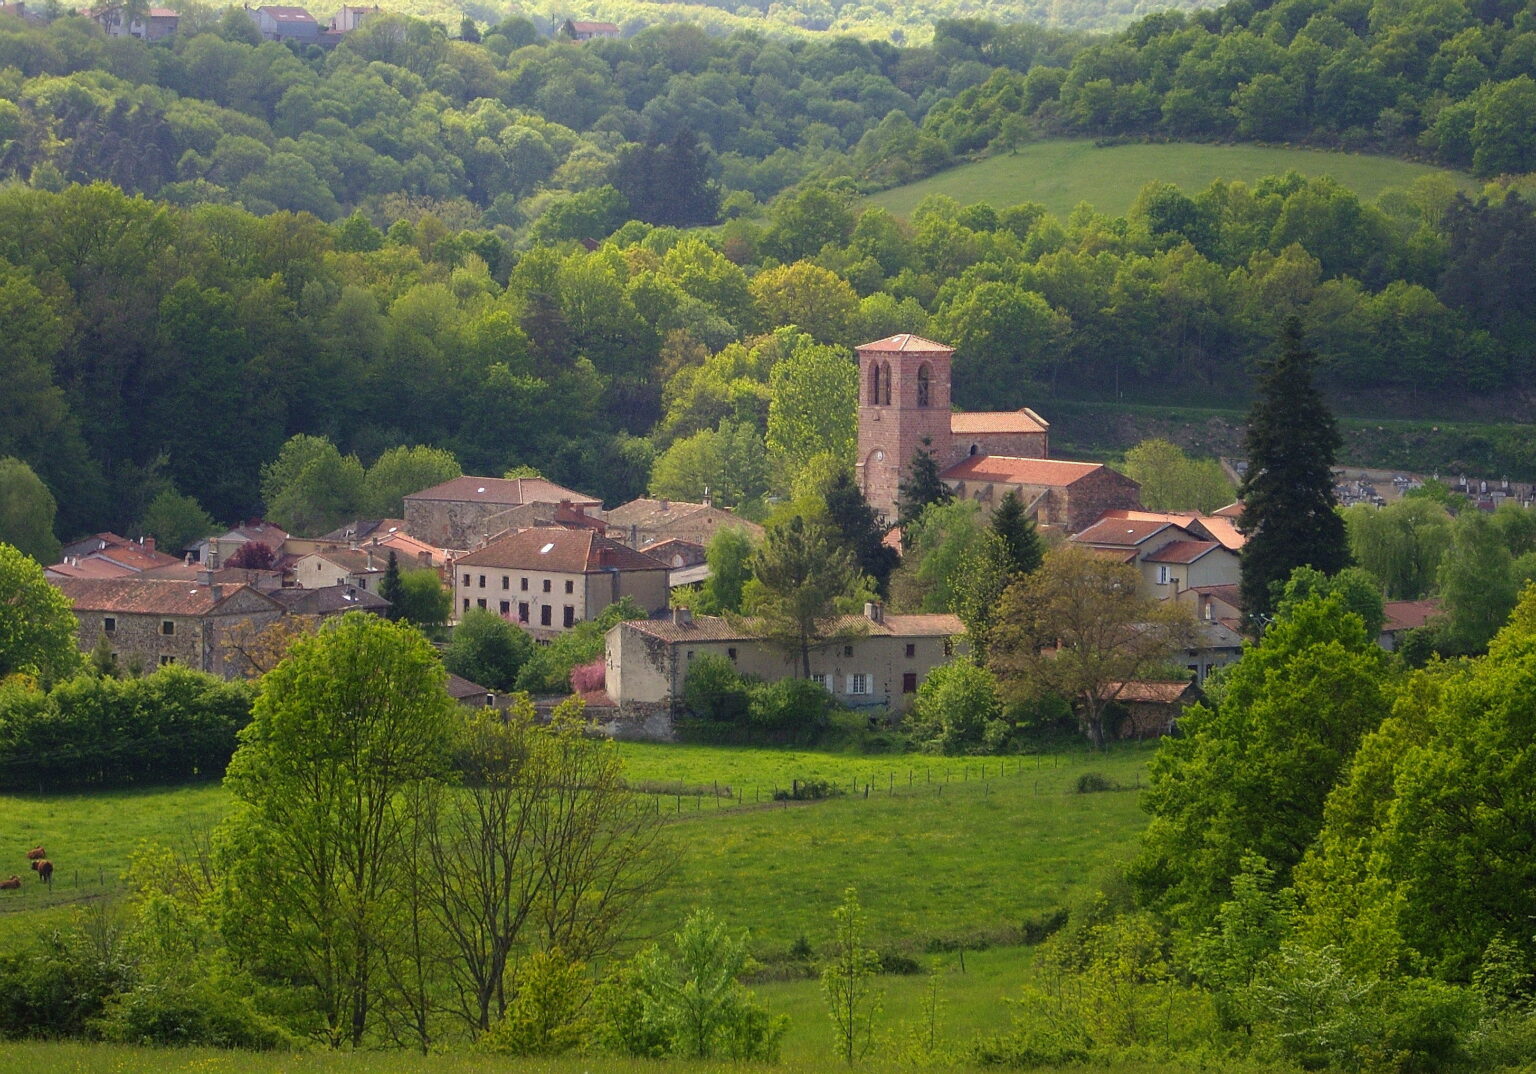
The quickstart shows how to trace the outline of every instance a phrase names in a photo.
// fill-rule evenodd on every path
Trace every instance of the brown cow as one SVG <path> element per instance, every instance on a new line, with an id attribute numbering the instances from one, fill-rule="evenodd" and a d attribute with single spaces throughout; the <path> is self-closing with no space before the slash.
<path id="1" fill-rule="evenodd" d="M 31 868 L 39 874 L 39 878 L 47 885 L 51 886 L 51 878 L 54 870 L 53 863 L 46 859 L 41 859 L 32 861 Z"/>
<path id="2" fill-rule="evenodd" d="M 29 861 L 35 861 L 45 859 L 47 855 L 44 847 L 38 846 L 27 852 L 26 856 Z"/>
<path id="3" fill-rule="evenodd" d="M 12 874 L 8 880 L 0 881 L 0 890 L 16 890 L 20 889 L 22 882 L 19 876 Z"/>

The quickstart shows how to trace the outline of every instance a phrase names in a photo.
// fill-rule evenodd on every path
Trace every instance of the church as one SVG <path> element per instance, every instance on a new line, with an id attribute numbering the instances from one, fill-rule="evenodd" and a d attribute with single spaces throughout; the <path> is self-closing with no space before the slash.
<path id="1" fill-rule="evenodd" d="M 954 412 L 951 408 L 951 371 L 954 348 L 909 334 L 898 334 L 857 348 L 859 378 L 858 435 L 856 477 L 869 503 L 889 520 L 896 517 L 898 492 L 914 457 L 926 441 L 944 479 L 956 494 L 993 507 L 1010 491 L 1017 493 L 1037 523 L 1074 533 L 1089 526 L 1109 510 L 1133 510 L 1140 507 L 1138 483 L 1100 464 L 1050 459 L 1048 423 L 1030 408 L 1000 412 Z"/>

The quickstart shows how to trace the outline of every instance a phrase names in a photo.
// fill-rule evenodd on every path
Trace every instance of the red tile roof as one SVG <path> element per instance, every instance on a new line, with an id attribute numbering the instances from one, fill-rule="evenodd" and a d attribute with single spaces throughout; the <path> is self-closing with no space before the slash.
<path id="1" fill-rule="evenodd" d="M 552 571 L 570 573 L 591 573 L 613 570 L 627 571 L 668 570 L 668 565 L 590 530 L 541 527 L 506 535 L 455 561 L 457 565 Z"/>
<path id="2" fill-rule="evenodd" d="M 1049 424 L 1036 413 L 1028 408 L 1023 408 L 1017 411 L 995 412 L 961 412 L 951 414 L 951 430 L 956 435 L 995 433 L 1042 433 L 1048 430 Z"/>
<path id="3" fill-rule="evenodd" d="M 1104 518 L 1069 538 L 1078 543 L 1116 547 L 1135 547 L 1174 526 L 1171 522 L 1165 520 L 1117 518 L 1111 515 Z"/>
<path id="4" fill-rule="evenodd" d="M 1212 512 L 1215 516 L 1236 519 L 1241 517 L 1243 510 L 1243 505 L 1241 501 L 1238 501 Z"/>
<path id="5" fill-rule="evenodd" d="M 564 501 L 589 506 L 601 506 L 600 500 L 541 478 L 500 479 L 470 476 L 463 476 L 424 490 L 407 495 L 405 500 L 480 502 L 499 505 L 516 506 L 532 502 L 558 503 Z"/>
<path id="6" fill-rule="evenodd" d="M 1171 542 L 1145 558 L 1144 562 L 1172 564 L 1184 564 L 1193 563 L 1207 554 L 1222 547 L 1219 543 L 1211 541 L 1182 540 Z"/>
<path id="7" fill-rule="evenodd" d="M 1194 684 L 1188 681 L 1171 681 L 1137 680 L 1133 681 L 1107 683 L 1101 692 L 1101 698 L 1131 703 L 1152 703 L 1171 704 L 1190 696 Z"/>
<path id="8" fill-rule="evenodd" d="M 249 587 L 242 584 L 220 586 L 217 595 L 210 586 L 194 582 L 133 576 L 126 578 L 104 579 L 61 579 L 54 584 L 70 598 L 76 611 L 107 612 L 188 616 L 200 616 L 208 613 L 239 591 Z"/>
<path id="9" fill-rule="evenodd" d="M 953 353 L 954 348 L 911 334 L 896 334 L 874 342 L 861 345 L 855 349 L 860 352 L 872 352 Z"/>
<path id="10" fill-rule="evenodd" d="M 129 577 L 139 573 L 108 559 L 91 556 L 78 559 L 72 558 L 46 567 L 46 574 L 52 578 L 114 578 Z"/>
<path id="11" fill-rule="evenodd" d="M 839 617 L 832 626 L 834 632 L 860 633 L 864 636 L 918 637 L 957 637 L 965 633 L 965 626 L 958 616 L 947 614 L 927 614 L 897 615 L 886 613 L 879 622 L 853 615 Z M 665 641 L 746 641 L 761 640 L 762 635 L 751 619 L 732 622 L 724 618 L 711 616 L 694 616 L 690 622 L 678 623 L 671 619 L 631 620 L 623 625 Z"/>
<path id="12" fill-rule="evenodd" d="M 1058 487 L 1068 486 L 1083 478 L 1107 470 L 1102 464 L 1056 460 L 1015 458 L 1003 456 L 978 455 L 967 458 L 944 471 L 941 476 L 947 480 L 982 481 L 1024 485 Z"/>
<path id="13" fill-rule="evenodd" d="M 1393 632 L 1418 628 L 1424 626 L 1428 621 L 1441 613 L 1442 609 L 1439 601 L 1431 599 L 1418 601 L 1399 601 L 1385 602 L 1382 607 L 1385 614 L 1384 632 Z"/>

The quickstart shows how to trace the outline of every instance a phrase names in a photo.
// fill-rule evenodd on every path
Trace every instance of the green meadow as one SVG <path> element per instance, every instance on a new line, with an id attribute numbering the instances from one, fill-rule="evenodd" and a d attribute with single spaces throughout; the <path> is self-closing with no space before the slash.
<path id="1" fill-rule="evenodd" d="M 1472 180 L 1464 174 L 1389 157 L 1298 148 L 1188 143 L 1125 144 L 1100 147 L 1087 138 L 1039 141 L 1022 147 L 1016 154 L 1002 154 L 950 169 L 917 182 L 872 195 L 867 201 L 905 217 L 929 194 L 946 194 L 964 205 L 986 203 L 1001 207 L 1032 201 L 1043 204 L 1049 212 L 1063 218 L 1084 201 L 1104 213 L 1121 214 L 1130 207 L 1141 188 L 1149 181 L 1169 182 L 1193 194 L 1217 179 L 1249 181 L 1294 169 L 1307 176 L 1331 176 L 1369 201 L 1388 188 L 1405 188 L 1424 175 L 1445 175 L 1462 188 L 1472 188 Z"/>

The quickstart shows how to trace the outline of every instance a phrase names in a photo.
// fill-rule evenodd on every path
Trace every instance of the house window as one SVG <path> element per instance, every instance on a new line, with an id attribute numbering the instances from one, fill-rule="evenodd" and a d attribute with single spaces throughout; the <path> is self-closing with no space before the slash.
<path id="1" fill-rule="evenodd" d="M 510 586 L 510 576 L 502 576 L 501 581 L 501 588 L 504 590 L 509 590 Z"/>
<path id="2" fill-rule="evenodd" d="M 574 584 L 573 580 L 567 580 L 564 584 L 564 592 L 567 594 L 574 594 Z"/>
<path id="3" fill-rule="evenodd" d="M 501 601 L 499 604 L 499 613 L 503 616 L 509 615 L 510 610 L 510 601 Z"/>
<path id="4" fill-rule="evenodd" d="M 727 655 L 729 660 L 733 661 L 737 660 L 738 652 L 734 646 L 727 649 Z"/>
<path id="5" fill-rule="evenodd" d="M 486 588 L 486 575 L 480 575 L 478 579 L 478 588 Z"/>
<path id="6" fill-rule="evenodd" d="M 523 576 L 520 580 L 520 590 L 526 592 L 529 588 L 529 579 Z"/>
<path id="7" fill-rule="evenodd" d="M 367 589 L 367 579 L 359 579 L 358 584 L 358 588 L 365 590 Z"/>
<path id="8" fill-rule="evenodd" d="M 103 621 L 103 628 L 105 632 L 110 633 L 114 632 L 116 628 L 116 621 L 115 617 L 105 617 Z"/>
<path id="9" fill-rule="evenodd" d="M 869 675 L 862 673 L 848 675 L 848 686 L 847 693 L 851 695 L 867 695 L 871 692 L 870 687 L 870 680 Z"/>
<path id="10" fill-rule="evenodd" d="M 471 575 L 466 572 L 463 576 L 463 584 L 466 588 L 471 585 Z"/>
<path id="11" fill-rule="evenodd" d="M 552 625 L 552 606 L 546 605 L 541 608 L 541 613 L 540 617 L 541 625 L 547 627 Z"/>
<path id="12" fill-rule="evenodd" d="M 694 651 L 690 650 L 686 650 L 686 660 L 690 662 L 694 659 Z"/>
<path id="13" fill-rule="evenodd" d="M 905 646 L 905 656 L 908 658 L 915 658 L 915 643 L 907 643 Z"/>
<path id="14" fill-rule="evenodd" d="M 529 622 L 529 606 L 527 602 L 519 602 L 518 607 L 518 622 L 525 623 Z"/>
<path id="15" fill-rule="evenodd" d="M 172 620 L 163 620 L 160 627 L 160 634 L 167 636 L 173 636 L 176 632 L 176 623 Z"/>
<path id="16" fill-rule="evenodd" d="M 573 606 L 565 605 L 563 608 L 563 623 L 564 627 L 569 628 L 573 626 L 575 621 L 575 610 Z"/>
<path id="17" fill-rule="evenodd" d="M 479 609 L 487 609 L 487 602 L 485 598 L 481 598 L 477 600 L 477 605 Z"/>
<path id="18" fill-rule="evenodd" d="M 470 598 L 463 598 L 463 610 L 468 611 L 470 607 Z"/>
<path id="19" fill-rule="evenodd" d="M 163 667 L 175 664 L 177 659 L 171 655 L 161 655 L 159 658 L 159 665 Z"/>
<path id="20" fill-rule="evenodd" d="M 543 592 L 548 593 L 552 592 L 552 581 L 549 579 L 544 579 L 542 585 Z"/>
<path id="21" fill-rule="evenodd" d="M 853 657 L 853 645 L 845 645 L 843 649 L 843 655 L 846 657 Z"/>
<path id="22" fill-rule="evenodd" d="M 825 689 L 831 692 L 831 676 L 824 674 L 814 674 L 810 676 L 810 680 Z"/>
<path id="23" fill-rule="evenodd" d="M 915 672 L 907 672 L 903 674 L 902 683 L 902 690 L 903 694 L 911 694 L 916 693 L 918 688 L 917 675 Z"/>
<path id="24" fill-rule="evenodd" d="M 953 639 L 945 637 L 943 647 L 944 656 L 949 657 L 953 655 Z"/>
<path id="25" fill-rule="evenodd" d="M 1159 565 L 1157 572 L 1157 584 L 1167 584 L 1169 580 L 1169 568 L 1165 565 Z"/>

